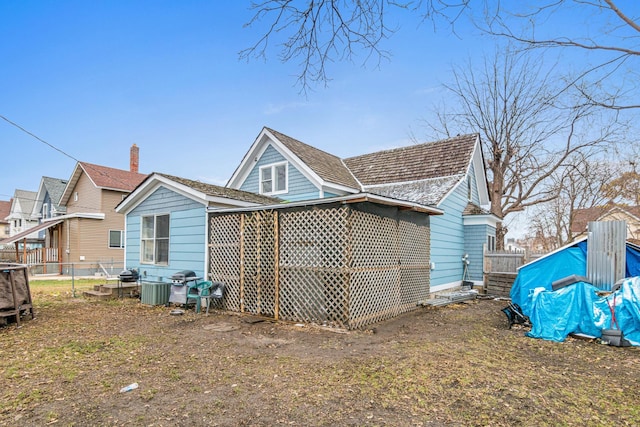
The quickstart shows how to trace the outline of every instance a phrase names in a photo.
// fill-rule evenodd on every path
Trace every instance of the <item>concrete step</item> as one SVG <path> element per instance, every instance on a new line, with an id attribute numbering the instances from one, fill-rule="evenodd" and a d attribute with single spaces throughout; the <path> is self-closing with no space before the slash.
<path id="1" fill-rule="evenodd" d="M 83 296 L 90 298 L 102 300 L 106 300 L 114 298 L 112 292 L 102 292 L 98 290 L 88 290 L 83 292 Z"/>

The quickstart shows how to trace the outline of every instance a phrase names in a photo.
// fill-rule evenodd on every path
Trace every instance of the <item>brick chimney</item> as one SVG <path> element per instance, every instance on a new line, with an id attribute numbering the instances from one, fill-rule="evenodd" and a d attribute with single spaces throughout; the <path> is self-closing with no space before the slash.
<path id="1" fill-rule="evenodd" d="M 138 173 L 139 163 L 139 149 L 136 144 L 133 144 L 130 150 L 130 171 L 133 172 Z"/>

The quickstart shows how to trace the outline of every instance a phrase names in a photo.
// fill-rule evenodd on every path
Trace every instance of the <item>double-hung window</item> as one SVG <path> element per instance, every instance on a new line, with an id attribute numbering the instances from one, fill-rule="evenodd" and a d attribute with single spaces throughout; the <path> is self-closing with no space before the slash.
<path id="1" fill-rule="evenodd" d="M 282 162 L 260 167 L 260 194 L 275 194 L 286 193 L 288 188 L 288 181 L 287 177 L 288 173 L 288 167 L 287 162 Z"/>
<path id="2" fill-rule="evenodd" d="M 167 265 L 169 258 L 169 228 L 170 218 L 168 213 L 163 215 L 151 215 L 142 217 L 141 232 L 141 262 L 147 264 Z"/>
<path id="3" fill-rule="evenodd" d="M 124 248 L 124 232 L 120 230 L 109 230 L 109 248 Z"/>

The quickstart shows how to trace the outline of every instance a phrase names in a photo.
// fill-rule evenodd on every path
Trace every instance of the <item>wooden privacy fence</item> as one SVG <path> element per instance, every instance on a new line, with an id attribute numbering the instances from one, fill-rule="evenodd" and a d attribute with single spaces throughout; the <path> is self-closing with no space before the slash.
<path id="1" fill-rule="evenodd" d="M 211 214 L 209 247 L 211 279 L 227 285 L 222 303 L 224 309 L 291 321 L 323 324 L 327 326 L 354 329 L 392 317 L 417 307 L 417 303 L 429 296 L 429 215 L 366 203 L 247 212 Z"/>
<path id="2" fill-rule="evenodd" d="M 484 273 L 516 273 L 518 268 L 522 266 L 526 261 L 526 255 L 524 251 L 520 252 L 506 251 L 485 251 L 484 256 Z"/>
<path id="3" fill-rule="evenodd" d="M 540 253 L 530 253 L 523 251 L 485 251 L 484 256 L 484 274 L 485 290 L 487 294 L 503 297 L 509 297 L 512 285 L 517 275 L 518 268 L 542 256 Z"/>

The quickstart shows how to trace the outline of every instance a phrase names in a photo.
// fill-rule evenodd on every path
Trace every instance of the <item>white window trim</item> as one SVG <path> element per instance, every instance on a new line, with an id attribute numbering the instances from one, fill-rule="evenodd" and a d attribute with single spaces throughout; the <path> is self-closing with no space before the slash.
<path id="1" fill-rule="evenodd" d="M 171 216 L 169 213 L 159 213 L 161 214 L 142 215 L 140 218 L 140 255 L 139 259 L 141 264 L 150 265 L 169 265 L 170 254 Z M 157 217 L 161 216 L 169 216 L 169 235 L 166 239 L 169 243 L 167 250 L 167 262 L 158 263 L 155 258 L 156 258 L 156 231 Z M 143 238 L 143 223 L 145 217 L 153 217 L 154 221 L 153 238 Z M 144 260 L 144 247 L 143 242 L 147 240 L 153 240 L 153 261 L 149 262 Z"/>
<path id="2" fill-rule="evenodd" d="M 124 238 L 125 238 L 123 230 L 110 229 L 108 232 L 108 248 L 111 249 L 123 249 L 125 244 Z M 114 232 L 120 232 L 120 246 L 111 246 L 111 233 Z"/>
<path id="3" fill-rule="evenodd" d="M 279 162 L 270 164 L 259 167 L 259 194 L 272 195 L 283 194 L 288 193 L 288 162 L 286 161 Z M 285 181 L 284 190 L 275 191 L 267 192 L 263 192 L 263 169 L 271 169 L 272 183 L 272 188 L 275 188 L 276 167 L 285 165 Z"/>

